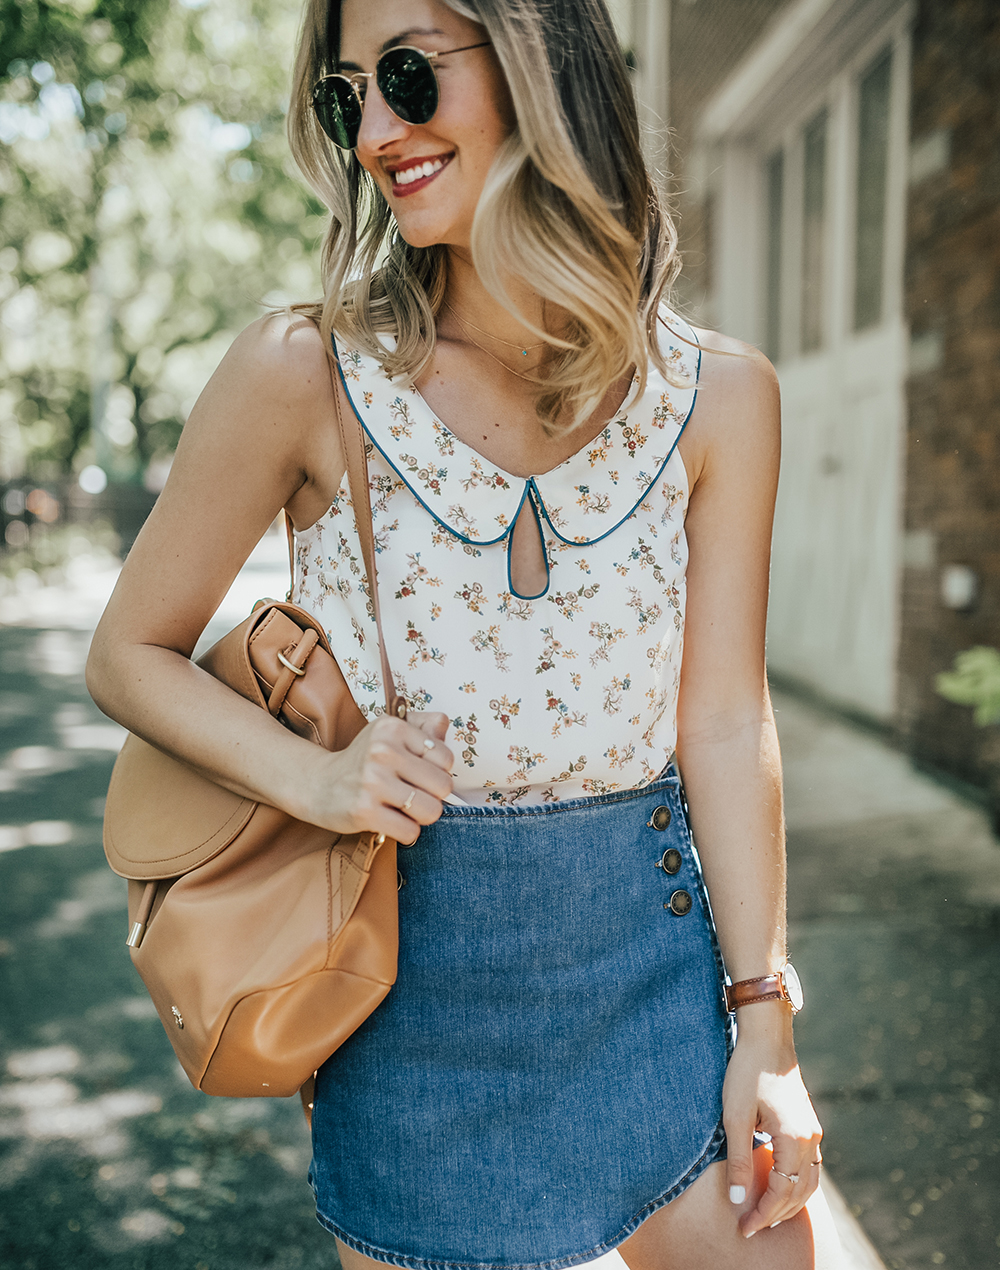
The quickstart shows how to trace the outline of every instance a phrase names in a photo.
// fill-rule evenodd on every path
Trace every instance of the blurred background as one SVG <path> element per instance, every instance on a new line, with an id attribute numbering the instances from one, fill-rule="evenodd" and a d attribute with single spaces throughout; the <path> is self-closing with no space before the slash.
<path id="1" fill-rule="evenodd" d="M 650 150 L 677 211 L 684 265 L 675 303 L 686 316 L 761 346 L 777 365 L 784 398 L 784 459 L 774 542 L 769 659 L 787 768 L 792 948 L 811 998 L 798 1030 L 803 1064 L 827 1126 L 826 1160 L 857 1226 L 851 1253 L 859 1267 L 1000 1266 L 1000 1031 L 993 988 L 1000 965 L 1000 453 L 1000 9 L 995 0 L 615 0 L 611 7 L 633 71 Z M 299 8 L 295 0 L 0 0 L 0 984 L 0 1266 L 149 1267 L 334 1266 L 329 1241 L 309 1218 L 308 1145 L 296 1106 L 206 1099 L 186 1087 L 124 952 L 124 888 L 102 867 L 100 821 L 108 775 L 123 734 L 88 702 L 81 673 L 91 632 L 125 554 L 164 483 L 185 416 L 235 334 L 267 306 L 319 295 L 318 247 L 326 216 L 292 167 L 283 131 Z M 209 637 L 241 619 L 256 596 L 285 590 L 281 540 L 265 538 L 217 616 Z"/>

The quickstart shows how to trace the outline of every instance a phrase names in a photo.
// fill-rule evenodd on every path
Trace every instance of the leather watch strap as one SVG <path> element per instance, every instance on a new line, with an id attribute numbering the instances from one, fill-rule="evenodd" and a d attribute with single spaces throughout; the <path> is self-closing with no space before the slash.
<path id="1" fill-rule="evenodd" d="M 780 972 L 769 975 L 725 985 L 725 990 L 727 1009 L 731 1012 L 744 1005 L 772 999 L 788 1000 Z"/>
<path id="2" fill-rule="evenodd" d="M 362 425 L 352 409 L 347 420 L 341 402 L 342 389 L 338 360 L 336 374 L 332 363 L 329 367 L 337 421 L 344 452 L 350 491 L 367 579 L 372 612 L 377 629 L 382 679 L 387 713 L 405 719 L 407 711 L 406 699 L 398 693 L 388 657 L 381 622 L 368 468 Z M 289 545 L 290 572 L 294 580 L 294 530 L 286 510 L 285 516 Z"/>

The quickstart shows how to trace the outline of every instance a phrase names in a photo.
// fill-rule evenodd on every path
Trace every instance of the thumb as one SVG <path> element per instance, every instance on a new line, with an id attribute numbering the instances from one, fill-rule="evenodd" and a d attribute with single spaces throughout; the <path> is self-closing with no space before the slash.
<path id="1" fill-rule="evenodd" d="M 742 1205 L 750 1194 L 754 1176 L 752 1153 L 753 1137 L 753 1126 L 747 1123 L 726 1126 L 727 1140 L 727 1185 L 730 1202 L 735 1205 Z"/>

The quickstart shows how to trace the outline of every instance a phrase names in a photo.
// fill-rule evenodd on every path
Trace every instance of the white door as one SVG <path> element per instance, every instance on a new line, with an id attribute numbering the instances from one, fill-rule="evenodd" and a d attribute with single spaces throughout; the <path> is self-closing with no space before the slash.
<path id="1" fill-rule="evenodd" d="M 783 458 L 774 536 L 768 653 L 770 668 L 854 709 L 888 720 L 895 707 L 905 422 L 907 336 L 901 308 L 909 67 L 908 10 L 896 4 L 801 1 L 787 15 L 792 25 L 808 8 L 816 22 L 801 28 L 798 44 L 776 31 L 743 67 L 705 113 L 705 140 L 716 156 L 716 319 L 721 328 L 763 346 L 778 368 L 783 400 Z"/>

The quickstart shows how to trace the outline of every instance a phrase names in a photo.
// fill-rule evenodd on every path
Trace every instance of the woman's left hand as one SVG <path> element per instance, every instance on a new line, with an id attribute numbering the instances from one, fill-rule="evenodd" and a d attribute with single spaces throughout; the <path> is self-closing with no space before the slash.
<path id="1" fill-rule="evenodd" d="M 755 1130 L 770 1135 L 774 1161 L 765 1187 L 751 1210 L 741 1217 L 738 1230 L 746 1237 L 795 1216 L 819 1185 L 822 1130 L 799 1071 L 790 1037 L 790 1018 L 786 1029 L 771 1011 L 779 1008 L 785 1015 L 787 1007 L 761 1003 L 742 1008 L 739 1023 L 739 1041 L 727 1070 L 723 1092 L 723 1116 L 728 1144 L 727 1181 L 733 1203 L 741 1204 L 754 1195 L 753 1138 Z M 757 1011 L 757 1018 L 742 1017 Z"/>

